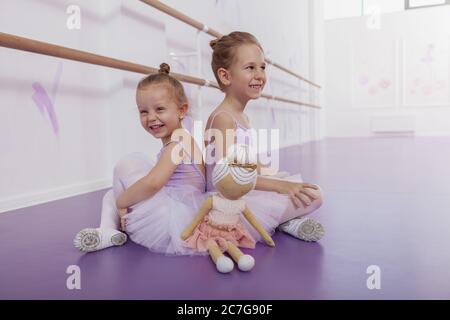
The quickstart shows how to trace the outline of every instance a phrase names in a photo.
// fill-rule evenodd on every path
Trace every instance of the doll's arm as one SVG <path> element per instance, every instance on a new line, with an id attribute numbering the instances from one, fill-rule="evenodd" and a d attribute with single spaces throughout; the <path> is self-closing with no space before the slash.
<path id="1" fill-rule="evenodd" d="M 181 240 L 186 240 L 192 233 L 198 224 L 199 224 L 206 214 L 210 213 L 209 212 L 212 208 L 212 198 L 210 195 L 205 201 L 197 214 L 194 219 L 184 230 L 181 235 Z"/>
<path id="2" fill-rule="evenodd" d="M 260 224 L 255 217 L 248 208 L 247 206 L 246 206 L 243 212 L 244 217 L 245 217 L 250 224 L 255 228 L 265 241 L 268 245 L 274 247 L 275 245 L 274 241 L 264 228 Z"/>

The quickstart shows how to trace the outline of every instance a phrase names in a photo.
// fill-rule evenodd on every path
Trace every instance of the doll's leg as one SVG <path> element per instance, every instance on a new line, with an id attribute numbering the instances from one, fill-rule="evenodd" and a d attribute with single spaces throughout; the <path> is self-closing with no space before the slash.
<path id="1" fill-rule="evenodd" d="M 232 271 L 234 266 L 233 261 L 229 258 L 224 255 L 217 244 L 214 240 L 208 240 L 208 251 L 213 261 L 216 265 L 217 270 L 222 273 L 228 273 Z"/>
<path id="2" fill-rule="evenodd" d="M 238 265 L 238 268 L 242 271 L 249 271 L 254 267 L 255 261 L 253 257 L 247 254 L 244 254 L 236 245 L 229 241 L 227 243 L 228 246 L 227 251 L 233 259 Z"/>
<path id="3" fill-rule="evenodd" d="M 305 216 L 317 210 L 323 204 L 323 196 L 321 188 L 319 186 L 318 190 L 310 189 L 310 190 L 316 197 L 316 199 L 312 201 L 310 205 L 305 208 L 303 207 L 296 209 L 291 202 L 289 204 L 282 217 L 282 222 L 279 227 L 283 231 L 299 239 L 306 241 L 318 241 L 324 236 L 324 227 L 318 222 Z"/>

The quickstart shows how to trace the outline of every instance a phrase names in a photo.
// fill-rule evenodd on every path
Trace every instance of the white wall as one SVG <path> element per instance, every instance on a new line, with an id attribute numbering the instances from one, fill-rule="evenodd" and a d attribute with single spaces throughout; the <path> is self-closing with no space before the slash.
<path id="1" fill-rule="evenodd" d="M 109 131 L 110 121 L 107 115 L 108 103 L 112 88 L 108 82 L 108 69 L 0 47 L 0 100 L 2 105 L 0 123 L 0 211 L 42 201 L 44 199 L 94 190 L 108 185 L 110 181 L 111 163 L 109 153 Z M 43 1 L 1 1 L 0 6 L 0 31 L 103 54 L 108 54 L 107 48 L 103 39 L 109 29 L 97 27 L 102 24 L 107 25 L 109 19 L 102 10 L 101 2 L 79 1 L 83 9 L 82 32 L 73 32 L 66 28 L 66 9 L 69 4 L 59 1 L 41 0 Z M 34 93 L 32 83 L 40 83 L 51 98 L 54 87 L 58 86 L 53 102 L 60 131 L 55 135 L 47 113 L 42 114 L 32 99 Z"/>
<path id="2" fill-rule="evenodd" d="M 142 151 L 154 157 L 159 150 L 160 142 L 149 136 L 140 126 L 135 105 L 135 86 L 142 75 L 19 51 L 0 47 L 0 99 L 2 106 L 0 121 L 0 212 L 100 189 L 111 186 L 112 169 L 117 160 L 129 152 Z M 162 62 L 168 62 L 175 71 L 197 75 L 196 58 L 186 58 L 174 61 L 168 53 L 195 50 L 196 30 L 138 1 L 110 0 L 89 1 L 85 0 L 18 0 L 0 2 L 0 31 L 156 67 Z M 314 35 L 310 34 L 311 26 L 322 23 L 322 11 L 313 9 L 323 1 L 310 0 L 278 2 L 275 8 L 273 1 L 204 0 L 193 2 L 170 0 L 165 3 L 223 33 L 241 29 L 254 33 L 263 45 L 268 56 L 275 61 L 316 82 L 323 79 L 322 70 L 315 67 L 323 64 L 320 57 L 311 62 L 310 55 L 320 47 L 322 28 L 315 27 Z M 318 125 L 310 125 L 323 120 L 303 107 L 261 99 L 250 104 L 247 111 L 255 128 L 277 127 L 281 129 L 282 147 L 307 141 L 317 136 Z M 303 84 L 298 90 L 299 80 L 269 67 L 270 80 L 265 93 L 308 101 L 310 94 L 309 86 Z M 193 115 L 205 121 L 212 108 L 221 101 L 222 94 L 217 90 L 202 88 L 203 106 L 200 111 L 197 106 L 197 87 L 185 84 L 191 103 Z M 41 84 L 53 103 L 59 130 L 55 132 L 47 112 L 42 113 L 33 100 L 33 83 Z M 81 9 L 81 30 L 70 30 L 65 26 L 68 15 L 65 11 L 69 5 L 78 5 Z M 214 80 L 210 67 L 210 50 L 208 43 L 211 37 L 203 34 L 201 40 L 203 51 L 203 77 Z M 314 36 L 315 48 L 309 47 Z M 275 118 L 273 122 L 271 108 Z"/>
<path id="3" fill-rule="evenodd" d="M 403 11 L 405 7 L 405 0 L 324 0 L 324 17 L 326 20 L 335 19 L 340 19 L 344 18 L 355 17 L 366 15 L 370 15 L 376 12 L 384 13 L 391 12 Z"/>
<path id="4" fill-rule="evenodd" d="M 388 133 L 404 133 L 420 135 L 450 135 L 449 55 L 450 37 L 450 6 L 438 7 L 384 14 L 380 16 L 378 21 L 368 17 L 361 17 L 328 21 L 325 23 L 326 81 L 327 136 L 333 137 L 344 136 L 370 136 Z"/>
<path id="5" fill-rule="evenodd" d="M 362 7 L 362 0 L 325 0 L 324 11 L 324 18 L 328 20 L 329 19 L 334 19 L 352 17 L 361 15 Z"/>

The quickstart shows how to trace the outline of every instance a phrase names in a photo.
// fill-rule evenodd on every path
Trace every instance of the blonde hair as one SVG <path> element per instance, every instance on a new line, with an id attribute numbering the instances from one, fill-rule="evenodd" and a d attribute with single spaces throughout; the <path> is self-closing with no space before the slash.
<path id="1" fill-rule="evenodd" d="M 263 51 L 262 47 L 256 38 L 250 33 L 236 31 L 224 36 L 219 39 L 215 39 L 210 41 L 210 45 L 213 50 L 213 53 L 211 65 L 214 75 L 221 89 L 224 89 L 222 84 L 218 76 L 217 72 L 219 68 L 227 69 L 231 66 L 234 61 L 236 54 L 237 48 L 243 45 L 248 44 L 252 44 L 256 45 Z"/>
<path id="2" fill-rule="evenodd" d="M 169 88 L 177 102 L 180 105 L 188 101 L 183 87 L 180 81 L 169 75 L 170 71 L 170 66 L 165 63 L 161 63 L 158 73 L 149 75 L 140 80 L 137 87 L 137 90 L 142 90 L 146 88 L 151 85 L 161 84 L 165 84 Z"/>

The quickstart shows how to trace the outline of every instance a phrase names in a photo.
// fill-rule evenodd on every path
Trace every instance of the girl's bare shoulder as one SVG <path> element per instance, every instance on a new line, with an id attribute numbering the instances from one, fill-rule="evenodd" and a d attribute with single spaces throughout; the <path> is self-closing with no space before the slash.
<path id="1" fill-rule="evenodd" d="M 210 115 L 207 122 L 206 129 L 213 128 L 221 129 L 224 128 L 234 128 L 235 126 L 235 121 L 232 115 L 227 111 L 220 108 L 216 108 Z"/>

